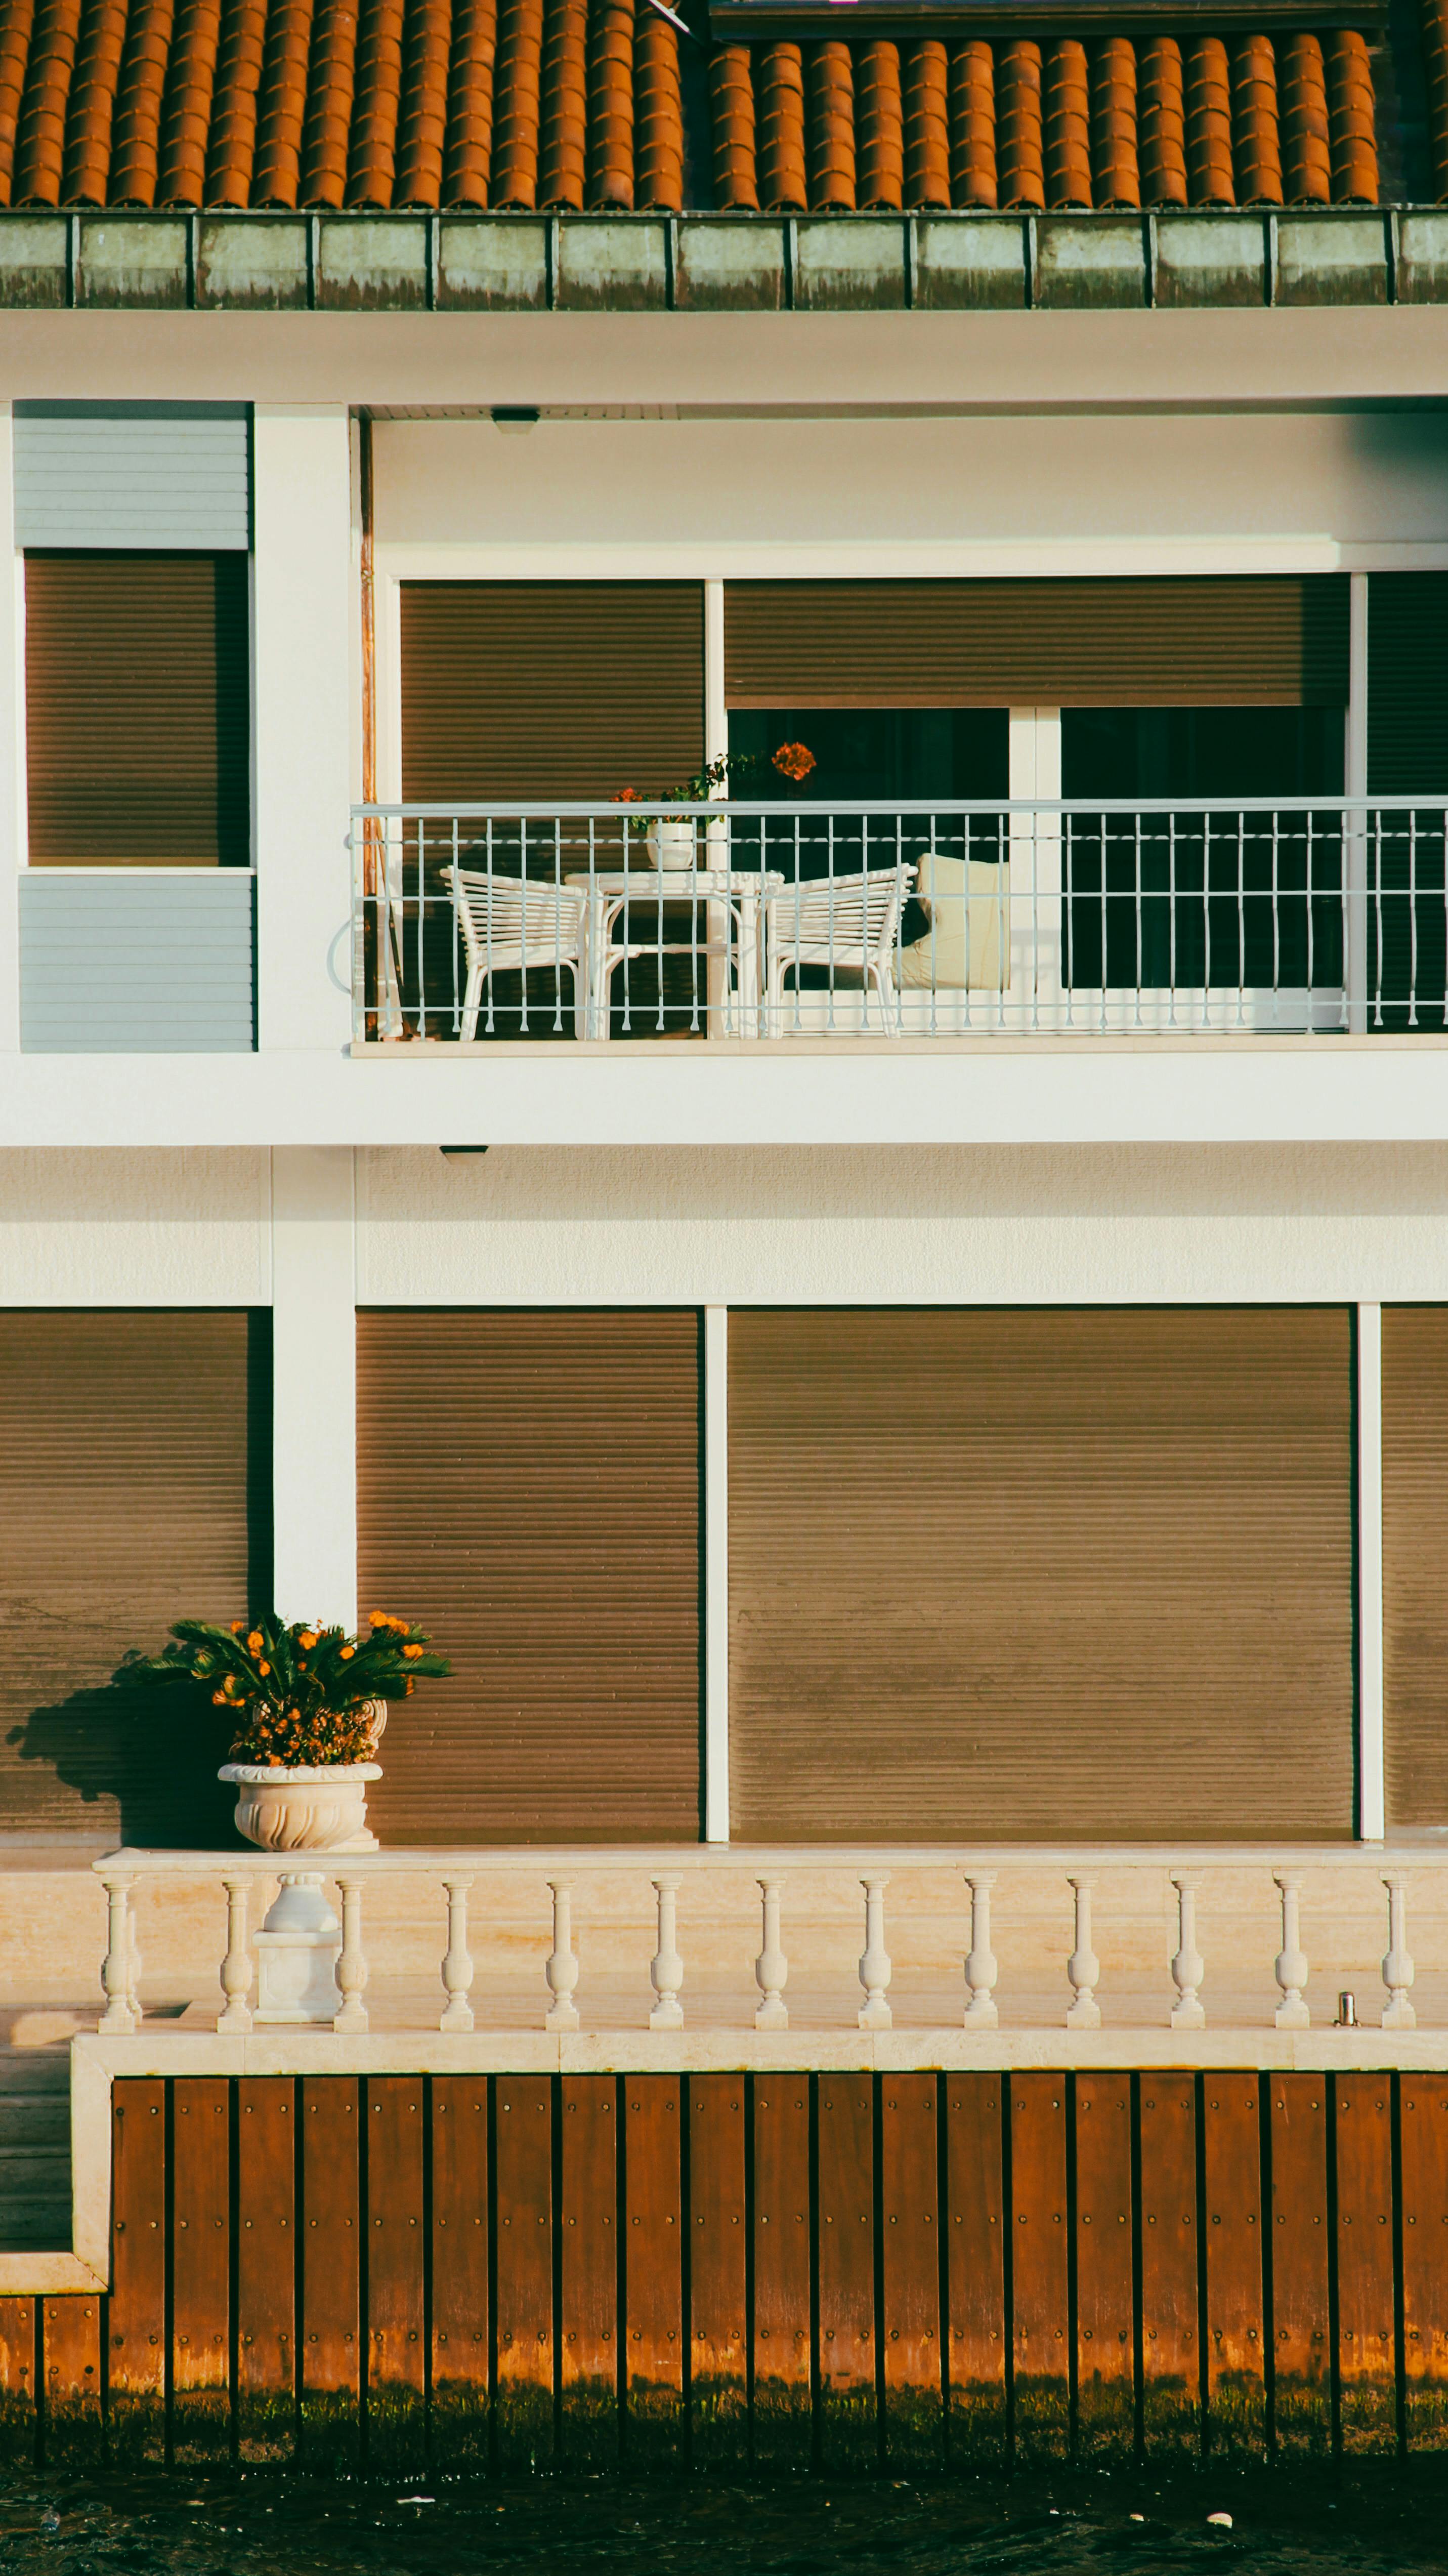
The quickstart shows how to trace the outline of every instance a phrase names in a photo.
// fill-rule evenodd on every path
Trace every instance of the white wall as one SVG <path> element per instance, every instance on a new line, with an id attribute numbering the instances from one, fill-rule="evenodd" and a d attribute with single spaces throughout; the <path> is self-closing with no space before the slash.
<path id="1" fill-rule="evenodd" d="M 966 1148 L 899 1146 L 809 1150 L 494 1149 L 484 1157 L 446 1158 L 429 1148 L 358 1152 L 355 1247 L 350 1240 L 350 1155 L 279 1155 L 278 1235 L 295 1226 L 291 1279 L 304 1317 L 299 1366 L 318 1328 L 324 1361 L 352 1289 L 361 1303 L 1027 1302 L 1269 1300 L 1448 1300 L 1448 1146 Z M 0 1153 L 0 1304 L 268 1304 L 272 1300 L 270 1158 L 264 1151 Z M 309 1206 L 324 1232 L 306 1247 Z"/>
<path id="2" fill-rule="evenodd" d="M 545 420 L 525 435 L 502 435 L 489 420 L 380 421 L 375 427 L 376 529 L 382 571 L 480 571 L 469 550 L 485 549 L 489 565 L 520 570 L 519 550 L 572 561 L 582 547 L 619 572 L 780 573 L 814 570 L 1017 571 L 1332 568 L 1344 559 L 1397 561 L 1404 546 L 1448 547 L 1448 423 L 1441 414 L 1015 415 L 960 418 Z"/>

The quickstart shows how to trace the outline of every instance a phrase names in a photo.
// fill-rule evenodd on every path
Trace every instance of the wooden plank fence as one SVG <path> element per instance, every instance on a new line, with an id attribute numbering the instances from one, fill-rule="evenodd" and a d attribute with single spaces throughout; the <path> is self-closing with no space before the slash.
<path id="1" fill-rule="evenodd" d="M 108 2296 L 0 2297 L 0 2458 L 50 2467 L 276 2461 L 405 2477 L 431 2466 L 508 2473 L 536 2465 L 931 2471 L 1013 2461 L 1362 2456 L 1448 2448 L 1448 2075 L 1222 2071 L 1127 2074 L 1031 2072 L 122 2079 L 114 2085 L 113 2274 Z"/>

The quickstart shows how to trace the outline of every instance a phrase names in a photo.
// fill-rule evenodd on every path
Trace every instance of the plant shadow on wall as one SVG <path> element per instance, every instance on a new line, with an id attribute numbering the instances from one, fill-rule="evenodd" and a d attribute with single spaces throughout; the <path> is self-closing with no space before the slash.
<path id="1" fill-rule="evenodd" d="M 31 1835 L 84 1832 L 134 1847 L 225 1848 L 240 1844 L 233 1825 L 234 1799 L 216 1778 L 217 1762 L 224 1757 L 225 1734 L 200 1687 L 155 1702 L 139 1724 L 135 1697 L 114 1679 L 36 1705 L 4 1734 L 5 1746 L 20 1766 L 37 1766 L 29 1781 L 10 1770 L 5 1794 L 6 1826 Z M 56 1783 L 69 1792 L 63 1822 L 57 1825 Z"/>

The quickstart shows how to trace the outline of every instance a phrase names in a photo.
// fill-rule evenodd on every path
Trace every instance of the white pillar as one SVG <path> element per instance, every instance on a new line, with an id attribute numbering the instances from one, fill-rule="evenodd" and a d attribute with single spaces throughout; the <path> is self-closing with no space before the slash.
<path id="1" fill-rule="evenodd" d="M 711 1843 L 727 1843 L 730 1836 L 729 1760 L 729 1651 L 727 1307 L 713 1305 L 704 1309 L 704 1435 L 705 1797 L 705 1839 Z"/>
<path id="2" fill-rule="evenodd" d="M 279 1616 L 355 1625 L 357 1617 L 356 1403 L 353 1160 L 350 1148 L 275 1148 L 272 1153 L 274 1600 Z"/>
<path id="3" fill-rule="evenodd" d="M 728 750 L 728 720 L 725 684 L 725 597 L 723 581 L 707 581 L 704 585 L 704 753 L 706 764 Z"/>
<path id="4" fill-rule="evenodd" d="M 1386 1833 L 1383 1596 L 1382 1377 L 1382 1309 L 1376 1302 L 1357 1307 L 1357 1429 L 1358 1545 L 1357 1549 L 1359 1669 L 1358 1834 L 1363 1841 L 1381 1841 Z"/>
<path id="5" fill-rule="evenodd" d="M 353 609 L 350 433 L 346 405 L 258 405 L 254 414 L 255 672 L 258 1035 L 261 1048 L 343 1051 L 351 1037 L 349 808 L 360 712 L 352 685 Z"/>
<path id="6" fill-rule="evenodd" d="M 1014 1020 L 1025 1029 L 1054 1030 L 1062 1021 L 1063 900 L 1061 831 L 1058 819 L 1027 814 L 1013 816 L 1010 831 L 1010 980 Z M 1061 724 L 1059 707 L 1013 706 L 1008 711 L 1008 789 L 1012 804 L 1056 803 L 1061 798 Z"/>
<path id="7" fill-rule="evenodd" d="M 1365 799 L 1368 793 L 1368 574 L 1356 573 L 1349 576 L 1349 701 L 1346 715 L 1344 781 L 1348 799 Z M 1368 840 L 1361 814 L 1350 817 L 1345 853 L 1347 913 L 1346 974 L 1349 1031 L 1360 1034 L 1368 1028 Z"/>
<path id="8" fill-rule="evenodd" d="M 0 787 L 0 966 L 0 1054 L 18 1051 L 20 1040 L 19 995 L 19 878 L 26 847 L 26 769 L 23 672 L 24 564 L 15 544 L 13 482 L 13 413 L 9 401 L 0 405 L 0 622 L 0 744 L 10 745 L 9 758 L 0 760 L 0 778 L 8 772 L 9 788 Z"/>

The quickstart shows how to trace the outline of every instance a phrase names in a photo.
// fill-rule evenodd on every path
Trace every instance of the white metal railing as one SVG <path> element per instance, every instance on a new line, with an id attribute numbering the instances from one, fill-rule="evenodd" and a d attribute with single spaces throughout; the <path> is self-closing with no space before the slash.
<path id="1" fill-rule="evenodd" d="M 1183 1854 L 1131 1850 L 854 1853 L 691 1847 L 653 1852 L 494 1850 L 265 1854 L 122 1850 L 92 1864 L 109 1894 L 102 2032 L 135 2034 L 144 2016 L 134 1893 L 146 1881 L 204 1881 L 225 1891 L 227 1922 L 215 2030 L 246 2033 L 258 2022 L 322 2024 L 341 2034 L 367 2031 L 374 1964 L 395 1983 L 399 1951 L 426 1928 L 415 1901 L 379 1935 L 380 1962 L 368 1954 L 363 1901 L 422 1881 L 440 1940 L 441 2004 L 419 2009 L 414 1989 L 389 1996 L 388 2018 L 459 2035 L 517 2023 L 557 2034 L 608 2029 L 701 2030 L 788 2030 L 795 2009 L 787 1941 L 803 1943 L 812 1971 L 798 2026 L 888 2031 L 895 2020 L 886 1904 L 892 1880 L 904 1891 L 898 1913 L 912 1962 L 907 2022 L 984 2034 L 1000 2027 L 1002 2000 L 1014 2019 L 1038 2030 L 1099 2031 L 1104 1990 L 1123 2026 L 1166 2027 L 1189 2053 L 1207 2025 L 1211 1976 L 1232 2001 L 1222 2026 L 1251 2024 L 1243 1992 L 1276 1993 L 1270 2026 L 1290 2032 L 1312 2026 L 1311 1977 L 1362 1978 L 1370 1950 L 1382 1987 L 1375 2025 L 1393 2033 L 1415 2028 L 1415 1964 L 1408 1947 L 1409 1878 L 1414 1879 L 1448 1965 L 1448 1874 L 1418 1848 L 1336 1851 L 1314 1846 L 1274 1857 L 1208 1848 Z M 581 1928 L 616 1951 L 611 1994 L 589 1997 L 577 1944 Z M 691 1939 L 710 1962 L 700 2007 L 686 2006 Z M 994 1948 L 1003 1926 L 1019 1956 L 1015 1997 Z M 279 1893 L 258 1933 L 251 1930 L 252 1898 L 276 1881 Z M 481 1881 L 488 1892 L 482 1921 L 469 1921 L 469 1897 Z M 1108 1975 L 1096 1948 L 1104 1929 L 1117 1959 Z M 645 1923 L 655 1944 L 646 1971 L 636 1935 Z M 1043 2003 L 1042 1971 L 1059 1992 L 1059 2007 Z M 956 2000 L 941 2010 L 941 1973 L 955 1986 Z M 758 1946 L 743 1937 L 752 1913 Z"/>
<path id="2" fill-rule="evenodd" d="M 354 1024 L 357 1039 L 880 1036 L 1442 1031 L 1448 1027 L 1448 801 L 1328 799 L 865 804 L 839 809 L 800 803 L 545 805 L 359 806 L 352 815 Z"/>

